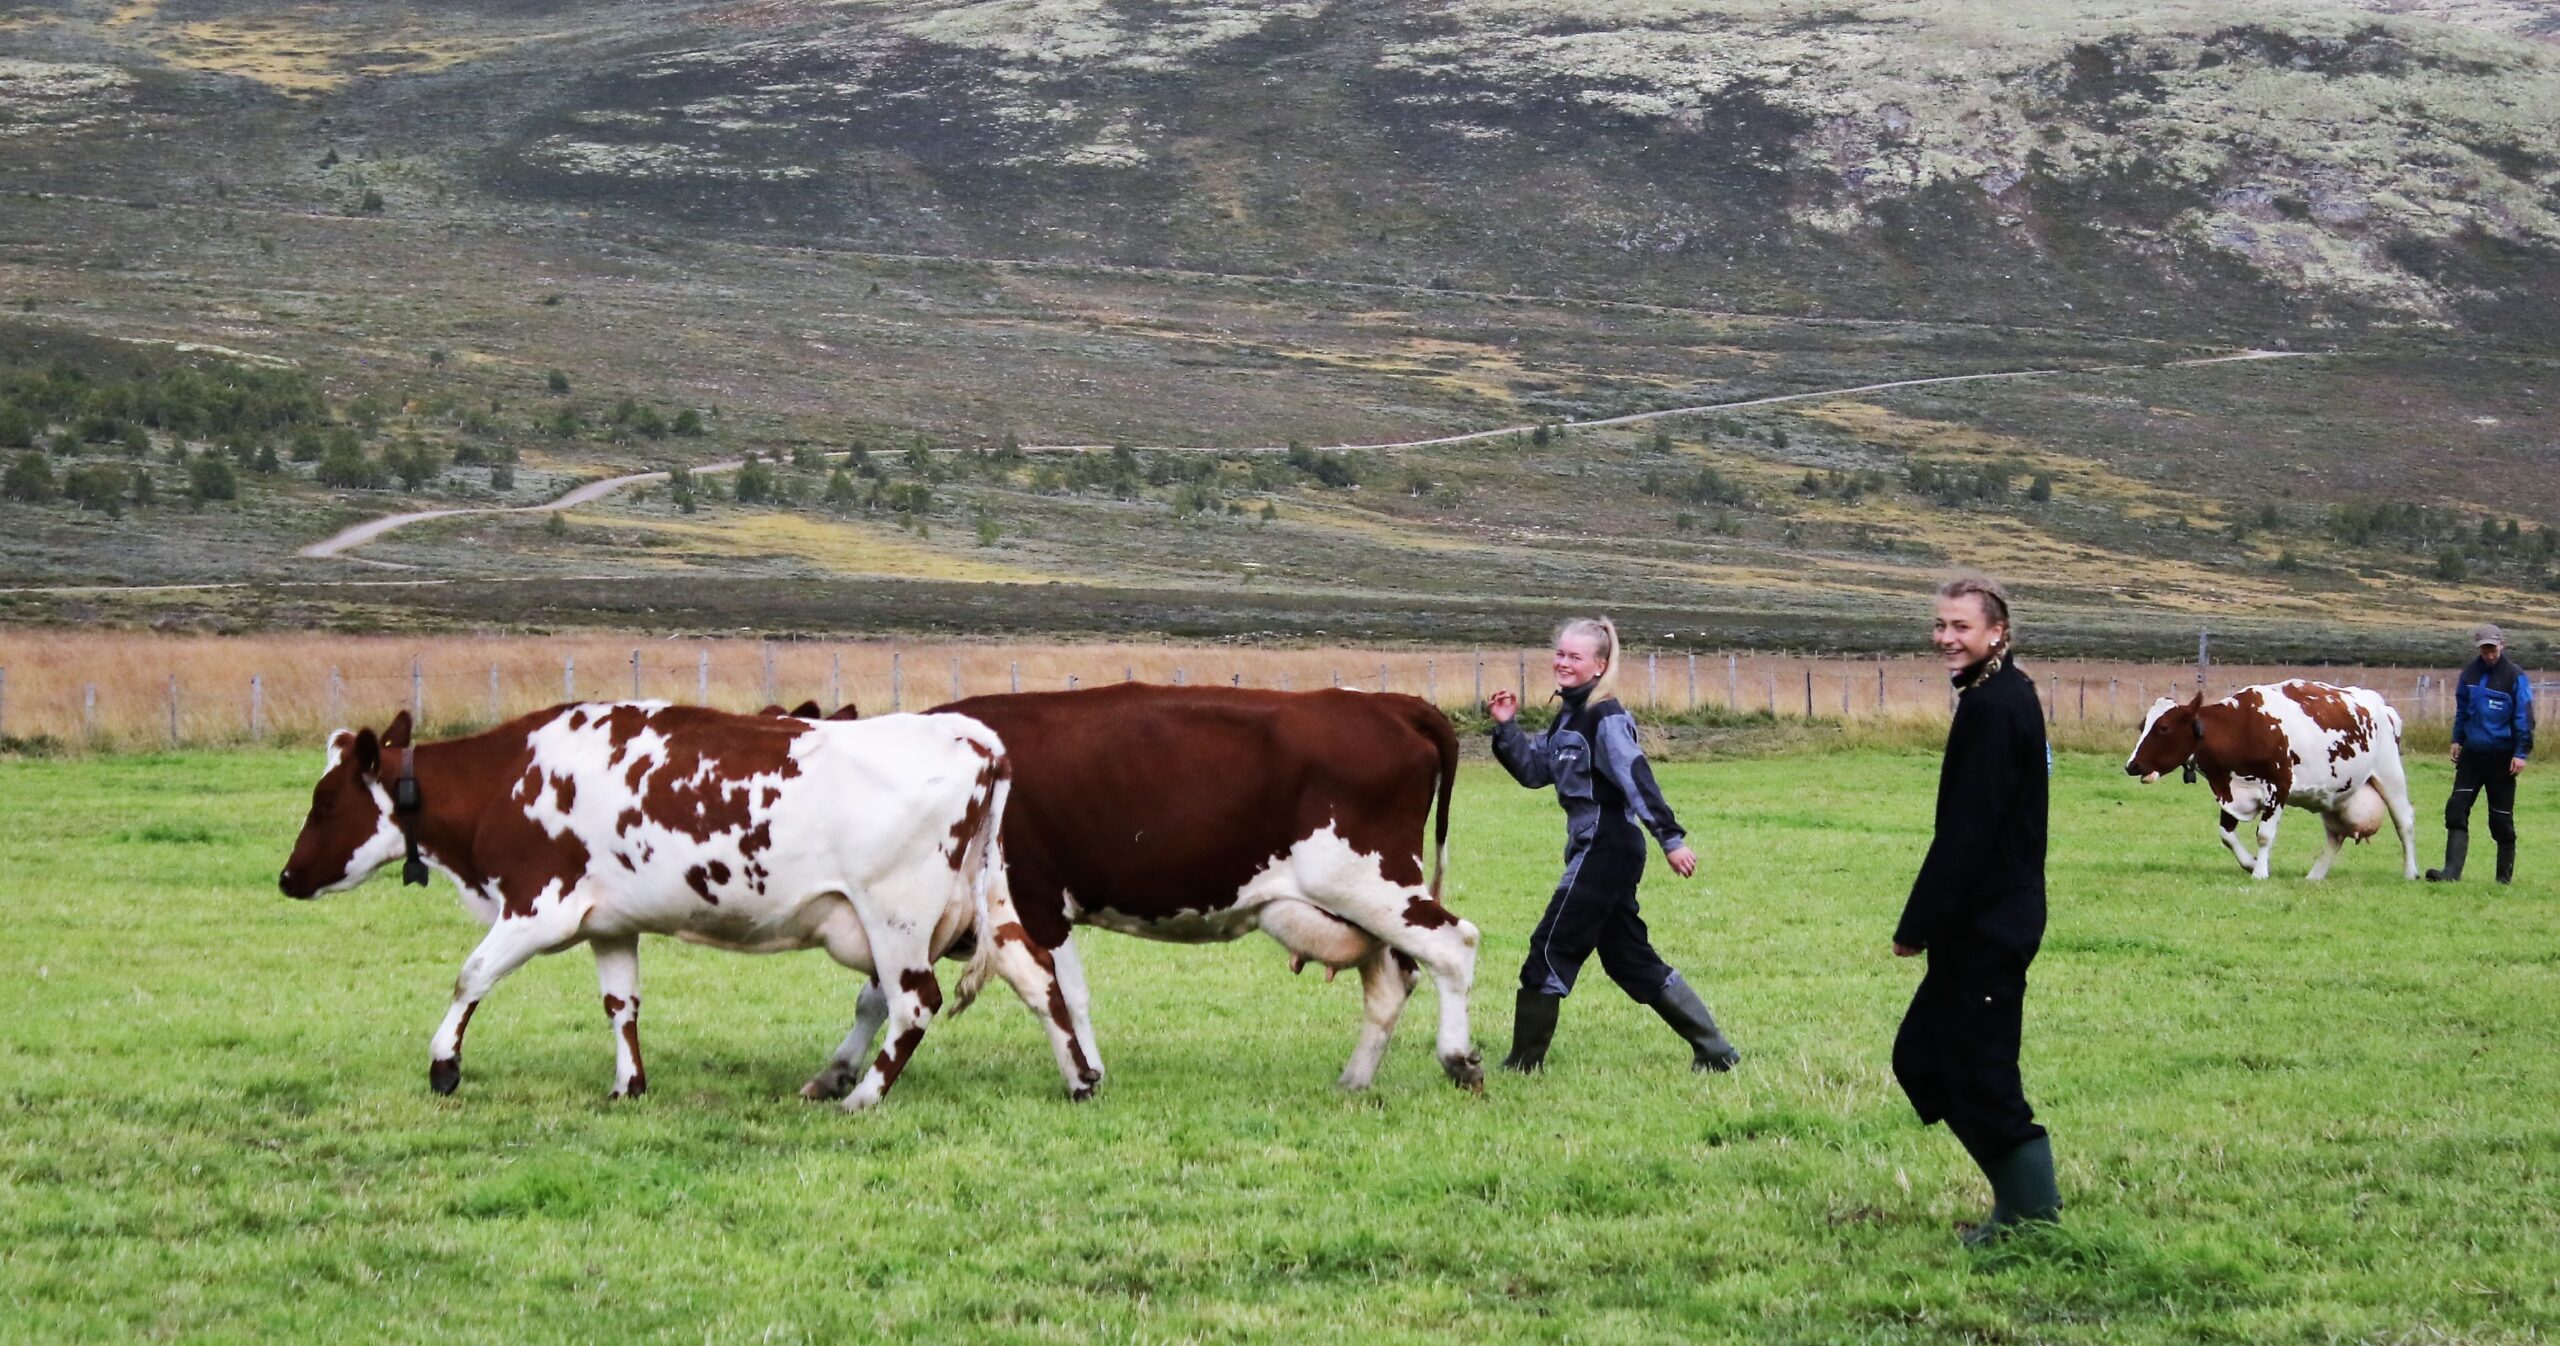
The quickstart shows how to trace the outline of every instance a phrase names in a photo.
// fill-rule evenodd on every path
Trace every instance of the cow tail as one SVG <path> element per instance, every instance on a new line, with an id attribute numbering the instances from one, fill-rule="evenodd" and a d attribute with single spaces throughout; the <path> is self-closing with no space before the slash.
<path id="1" fill-rule="evenodd" d="M 1446 715 L 1435 707 L 1428 707 L 1422 727 L 1433 737 L 1438 756 L 1438 770 L 1434 854 L 1428 886 L 1429 896 L 1436 902 L 1441 900 L 1444 876 L 1447 865 L 1451 806 L 1458 770 L 1460 745 L 1454 727 Z"/>
<path id="2" fill-rule="evenodd" d="M 1000 756 L 995 759 L 990 804 L 976 834 L 968 840 L 963 866 L 972 888 L 975 946 L 959 977 L 948 1013 L 956 1016 L 972 1003 L 994 971 L 997 946 L 994 909 L 999 900 L 1009 904 L 1009 897 L 998 897 L 998 887 L 1004 880 L 1000 829 L 1009 796 L 1011 772 L 1008 760 Z"/>

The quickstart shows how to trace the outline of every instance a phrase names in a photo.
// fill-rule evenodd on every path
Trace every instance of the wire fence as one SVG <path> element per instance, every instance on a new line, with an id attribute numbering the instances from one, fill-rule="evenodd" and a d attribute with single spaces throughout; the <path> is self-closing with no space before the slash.
<path id="1" fill-rule="evenodd" d="M 1299 690 L 1339 686 L 1416 694 L 1453 709 L 1478 705 L 1494 690 L 1513 690 L 1534 708 L 1552 692 L 1546 649 L 1285 649 L 1214 644 L 1022 644 L 639 639 L 627 637 L 199 637 L 150 633 L 0 632 L 0 740 L 39 741 L 77 750 L 118 751 L 256 743 L 317 744 L 333 727 L 384 723 L 404 708 L 432 735 L 469 732 L 556 702 L 653 698 L 742 711 L 812 701 L 828 711 L 851 702 L 865 714 L 920 710 L 973 694 L 1088 688 L 1121 681 Z M 1760 652 L 1634 651 L 1620 665 L 1620 698 L 1641 713 L 1666 716 L 1701 713 L 1833 722 L 1944 720 L 1953 698 L 1936 658 L 1843 659 Z M 2027 659 L 2055 725 L 2138 727 L 2155 697 L 2188 698 L 2200 688 L 2196 666 Z M 2369 667 L 2207 664 L 2201 687 L 2214 698 L 2248 684 L 2302 676 L 2381 690 L 2413 726 L 2439 726 L 2450 717 L 2451 672 Z"/>

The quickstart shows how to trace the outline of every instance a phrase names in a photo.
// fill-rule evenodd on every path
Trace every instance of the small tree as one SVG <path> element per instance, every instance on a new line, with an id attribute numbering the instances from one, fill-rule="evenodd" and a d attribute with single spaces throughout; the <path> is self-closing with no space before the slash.
<path id="1" fill-rule="evenodd" d="M 41 428 L 41 423 L 33 413 L 13 404 L 0 404 L 0 448 L 25 449 L 33 447 L 36 435 Z"/>
<path id="2" fill-rule="evenodd" d="M 317 430 L 309 426 L 296 431 L 290 443 L 289 453 L 292 461 L 299 463 L 318 462 L 325 452 L 325 442 Z"/>
<path id="3" fill-rule="evenodd" d="M 2053 477 L 2048 473 L 2040 473 L 2034 477 L 2028 492 L 2028 500 L 2037 503 L 2044 503 L 2051 500 L 2053 492 Z"/>
<path id="4" fill-rule="evenodd" d="M 382 484 L 383 476 L 381 467 L 366 457 L 361 448 L 353 443 L 331 444 L 315 469 L 314 476 L 321 484 L 348 489 L 376 489 Z"/>
<path id="5" fill-rule="evenodd" d="M 674 419 L 671 428 L 671 433 L 681 437 L 700 437 L 704 432 L 703 420 L 698 410 L 689 407 L 680 410 Z"/>
<path id="6" fill-rule="evenodd" d="M 512 464 L 500 463 L 490 469 L 490 486 L 492 490 L 503 493 L 513 491 L 515 484 L 515 470 Z"/>
<path id="7" fill-rule="evenodd" d="M 413 491 L 435 478 L 442 467 L 433 449 L 421 441 L 411 441 L 384 454 L 384 465 L 401 483 L 406 490 Z"/>
<path id="8" fill-rule="evenodd" d="M 553 396 L 565 396 L 571 391 L 570 379 L 562 369 L 552 368 L 546 372 L 546 389 Z"/>
<path id="9" fill-rule="evenodd" d="M 763 464 L 756 453 L 749 452 L 733 484 L 732 497 L 738 504 L 756 504 L 769 503 L 774 497 L 774 480 L 770 469 Z"/>
<path id="10" fill-rule="evenodd" d="M 48 459 L 42 453 L 26 452 L 19 456 L 0 479 L 0 493 L 13 500 L 31 503 L 50 501 L 56 494 L 56 481 Z"/>
<path id="11" fill-rule="evenodd" d="M 281 471 L 281 463 L 272 443 L 260 443 L 252 464 L 252 470 L 262 475 L 274 475 Z"/>
<path id="12" fill-rule="evenodd" d="M 146 467 L 138 465 L 131 470 L 130 479 L 134 504 L 139 508 L 149 508 L 157 505 L 157 492 L 156 483 L 150 470 Z"/>
<path id="13" fill-rule="evenodd" d="M 189 495 L 192 502 L 227 501 L 236 499 L 238 492 L 237 476 L 231 463 L 220 455 L 208 453 L 194 457 L 188 465 Z"/>
<path id="14" fill-rule="evenodd" d="M 565 513 L 556 510 L 548 513 L 543 528 L 545 535 L 556 540 L 566 538 L 571 534 Z"/>
<path id="15" fill-rule="evenodd" d="M 121 518 L 124 497 L 129 485 L 125 468 L 109 463 L 92 463 L 73 468 L 63 478 L 64 494 L 84 509 L 102 512 L 113 518 Z"/>
<path id="16" fill-rule="evenodd" d="M 851 475 L 840 467 L 831 474 L 822 497 L 825 504 L 839 512 L 848 510 L 857 502 L 858 494 Z"/>
<path id="17" fill-rule="evenodd" d="M 2461 582 L 2467 578 L 2468 570 L 2467 560 L 2458 548 L 2444 548 L 2438 555 L 2435 569 L 2438 578 L 2448 582 Z"/>
<path id="18" fill-rule="evenodd" d="M 448 362 L 450 357 L 448 352 L 441 348 L 430 349 L 426 357 L 431 369 L 441 371 Z"/>
<path id="19" fill-rule="evenodd" d="M 362 194 L 359 204 L 359 212 L 367 214 L 382 214 L 387 206 L 385 200 L 378 190 L 367 188 Z"/>
<path id="20" fill-rule="evenodd" d="M 582 419 L 574 404 L 562 404 L 548 421 L 546 429 L 552 436 L 563 439 L 575 438 L 582 425 Z"/>

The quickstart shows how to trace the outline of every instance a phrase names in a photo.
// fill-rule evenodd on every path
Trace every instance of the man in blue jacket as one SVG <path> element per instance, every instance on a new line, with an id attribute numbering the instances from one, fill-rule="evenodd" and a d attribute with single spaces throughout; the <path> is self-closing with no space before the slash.
<path id="1" fill-rule="evenodd" d="M 2496 880 L 2503 885 L 2512 882 L 2516 842 L 2513 817 L 2515 783 L 2526 765 L 2534 740 L 2534 713 L 2531 677 L 2504 654 L 2504 636 L 2498 625 L 2484 624 L 2473 632 L 2479 656 L 2461 673 L 2457 687 L 2452 735 L 2452 759 L 2456 770 L 2455 783 L 2446 808 L 2447 849 L 2444 867 L 2427 871 L 2428 881 L 2451 882 L 2461 879 L 2469 842 L 2468 825 L 2474 797 L 2486 789 L 2490 831 L 2497 844 Z"/>

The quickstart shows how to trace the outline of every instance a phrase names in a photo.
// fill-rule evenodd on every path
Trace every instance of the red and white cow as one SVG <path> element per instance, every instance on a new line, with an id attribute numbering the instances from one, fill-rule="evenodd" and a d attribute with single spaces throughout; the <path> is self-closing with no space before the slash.
<path id="1" fill-rule="evenodd" d="M 1353 1090 L 1371 1084 L 1420 968 L 1430 971 L 1439 994 L 1438 1059 L 1455 1085 L 1481 1092 L 1482 1064 L 1472 1045 L 1467 1008 L 1480 932 L 1440 903 L 1459 742 L 1445 714 L 1418 697 L 1339 690 L 1294 692 L 1121 684 L 1081 691 L 980 696 L 937 708 L 983 721 L 1007 741 L 1016 776 L 1003 827 L 1005 885 L 1019 923 L 996 925 L 998 969 L 1046 1017 L 1064 1068 L 1098 1083 L 1103 1071 L 1072 931 L 1079 924 L 1177 943 L 1229 941 L 1260 929 L 1287 948 L 1295 966 L 1358 967 L 1364 994 L 1364 1027 L 1338 1083 Z M 876 1032 L 886 1010 L 878 985 L 867 990 L 849 1044 Z M 1437 809 L 1430 878 L 1425 879 L 1424 832 Z"/>
<path id="2" fill-rule="evenodd" d="M 2266 879 L 2281 810 L 2288 804 L 2317 811 L 2324 819 L 2328 844 L 2306 877 L 2323 879 L 2346 839 L 2362 842 L 2377 833 L 2387 813 L 2403 843 L 2405 879 L 2418 878 L 2414 822 L 2400 750 L 2402 719 L 2377 691 L 2301 680 L 2247 687 L 2209 706 L 2198 697 L 2183 705 L 2164 698 L 2153 705 L 2125 770 L 2148 784 L 2192 759 L 2221 804 L 2220 823 L 2224 843 L 2253 878 Z M 2243 818 L 2257 819 L 2255 855 L 2236 832 Z"/>
<path id="3" fill-rule="evenodd" d="M 655 933 L 750 953 L 817 947 L 886 985 L 890 1044 L 844 1093 L 848 1110 L 876 1105 L 906 1066 L 943 999 L 931 962 L 967 934 L 979 934 L 953 1010 L 966 1006 L 993 965 L 988 931 L 1011 914 L 995 876 L 1011 766 L 1000 739 L 982 724 L 956 715 L 898 716 L 858 723 L 814 723 L 639 702 L 559 705 L 462 739 L 414 745 L 405 711 L 383 733 L 338 731 L 280 888 L 297 899 L 348 889 L 408 852 L 452 878 L 489 932 L 463 965 L 450 1009 L 432 1041 L 430 1083 L 441 1094 L 458 1086 L 462 1040 L 473 1010 L 500 980 L 536 955 L 591 944 L 617 1055 L 616 1097 L 645 1091 L 638 1036 L 638 936 Z"/>

